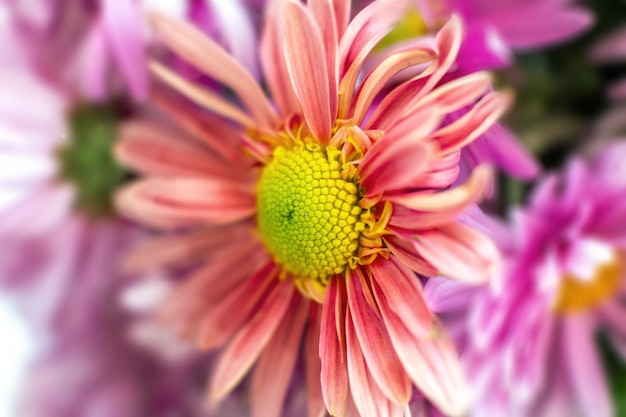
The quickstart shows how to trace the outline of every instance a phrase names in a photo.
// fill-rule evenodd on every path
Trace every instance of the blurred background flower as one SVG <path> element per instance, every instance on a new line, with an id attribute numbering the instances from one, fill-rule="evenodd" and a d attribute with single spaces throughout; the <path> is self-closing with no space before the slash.
<path id="1" fill-rule="evenodd" d="M 501 224 L 484 222 L 505 256 L 502 272 L 488 289 L 461 288 L 446 280 L 427 283 L 426 290 L 430 301 L 437 311 L 446 312 L 465 323 L 451 323 L 461 344 L 469 379 L 475 381 L 476 400 L 473 415 L 509 415 L 557 417 L 564 416 L 614 416 L 615 410 L 596 339 L 603 334 L 620 355 L 624 355 L 626 304 L 626 274 L 624 252 L 626 245 L 626 142 L 618 142 L 605 149 L 591 161 L 572 160 L 562 172 L 545 177 L 530 197 L 526 207 L 514 211 L 511 228 Z"/>
<path id="2" fill-rule="evenodd" d="M 139 318 L 125 313 L 118 300 L 132 277 L 120 270 L 124 251 L 142 234 L 135 226 L 117 217 L 112 208 L 112 192 L 130 177 L 114 160 L 112 154 L 118 123 L 138 110 L 139 102 L 148 96 L 147 53 L 153 50 L 144 13 L 153 6 L 143 2 L 117 1 L 10 1 L 2 4 L 0 94 L 0 213 L 3 219 L 0 229 L 0 285 L 26 320 L 38 357 L 26 377 L 23 399 L 16 414 L 38 416 L 154 415 L 154 409 L 166 414 L 167 397 L 172 397 L 174 413 L 192 406 L 189 399 L 195 389 L 203 389 L 191 372 L 196 366 L 165 363 L 157 353 L 165 347 L 162 339 L 153 347 L 135 340 Z M 242 2 L 179 2 L 177 9 L 171 1 L 167 10 L 189 19 L 220 39 L 221 44 L 233 49 L 254 71 L 257 57 L 250 45 L 256 38 L 255 12 Z M 201 412 L 201 400 L 196 397 L 193 416 Z M 177 394 L 166 392 L 184 385 Z M 166 387 L 160 387 L 160 374 Z M 69 385 L 57 384 L 60 378 Z"/>

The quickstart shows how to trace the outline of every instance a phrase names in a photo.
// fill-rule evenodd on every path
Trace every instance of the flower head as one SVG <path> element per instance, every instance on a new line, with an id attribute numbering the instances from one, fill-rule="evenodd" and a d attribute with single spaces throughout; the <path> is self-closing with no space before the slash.
<path id="1" fill-rule="evenodd" d="M 436 310 L 451 313 L 462 311 L 468 319 L 467 328 L 458 335 L 464 348 L 469 375 L 477 380 L 475 415 L 565 416 L 578 415 L 610 416 L 614 413 L 600 355 L 595 343 L 598 332 L 603 331 L 620 346 L 625 335 L 623 323 L 626 276 L 624 249 L 626 232 L 624 228 L 626 184 L 623 179 L 625 144 L 621 142 L 608 147 L 592 161 L 573 160 L 563 172 L 546 177 L 533 194 L 528 206 L 516 212 L 511 229 L 491 220 L 489 228 L 505 256 L 505 266 L 494 291 L 463 288 L 445 280 L 431 280 L 426 287 L 427 296 Z"/>
<path id="2" fill-rule="evenodd" d="M 325 405 L 332 415 L 344 415 L 354 406 L 363 416 L 400 413 L 408 403 L 414 384 L 451 415 L 464 411 L 464 387 L 453 347 L 425 306 L 416 272 L 428 276 L 441 273 L 476 283 L 486 280 L 498 255 L 488 239 L 455 220 L 461 212 L 481 198 L 489 182 L 489 170 L 479 167 L 464 185 L 449 189 L 458 176 L 459 151 L 493 124 L 508 105 L 508 96 L 490 91 L 490 77 L 480 72 L 445 84 L 440 82 L 453 63 L 461 42 L 461 24 L 455 17 L 441 31 L 434 42 L 419 42 L 387 55 L 359 83 L 363 61 L 404 12 L 403 1 L 376 1 L 349 21 L 349 2 L 318 0 L 305 5 L 295 1 L 275 1 L 269 8 L 260 52 L 272 103 L 255 80 L 218 46 L 184 23 L 160 15 L 153 18 L 156 31 L 175 52 L 234 92 L 240 107 L 177 75 L 158 62 L 151 65 L 158 78 L 210 112 L 205 112 L 158 87 L 152 97 L 178 125 L 153 119 L 128 123 L 116 151 L 120 161 L 148 176 L 119 193 L 118 208 L 132 218 L 158 228 L 185 230 L 144 244 L 128 262 L 131 269 L 201 263 L 164 308 L 164 315 L 206 349 L 227 344 L 213 379 L 210 397 L 215 402 L 229 393 L 257 361 L 252 380 L 252 405 L 254 415 L 278 415 L 303 337 L 305 345 L 310 413 L 317 416 Z M 400 70 L 415 66 L 423 70 L 380 98 L 382 89 Z M 448 113 L 470 104 L 473 108 L 455 123 L 441 125 Z"/>

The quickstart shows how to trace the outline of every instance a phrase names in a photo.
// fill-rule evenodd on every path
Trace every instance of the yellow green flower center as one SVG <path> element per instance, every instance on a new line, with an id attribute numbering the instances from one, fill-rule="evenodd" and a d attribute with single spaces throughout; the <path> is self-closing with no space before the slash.
<path id="1" fill-rule="evenodd" d="M 62 179 L 71 183 L 75 188 L 77 192 L 76 204 L 81 211 L 95 218 L 101 218 L 110 216 L 114 214 L 112 201 L 115 190 L 129 179 L 129 173 L 115 161 L 111 148 L 117 136 L 117 126 L 122 117 L 114 102 L 109 104 L 84 104 L 77 107 L 70 112 L 68 122 L 70 129 L 69 140 L 58 152 Z"/>
<path id="2" fill-rule="evenodd" d="M 556 312 L 565 314 L 585 311 L 596 307 L 616 293 L 624 272 L 624 262 L 616 255 L 613 260 L 607 263 L 599 265 L 594 276 L 591 280 L 585 281 L 569 275 L 562 280 L 561 286 L 557 297 L 553 307 Z"/>
<path id="3" fill-rule="evenodd" d="M 366 212 L 359 206 L 359 182 L 343 179 L 339 151 L 330 147 L 325 149 L 313 144 L 299 144 L 290 150 L 280 146 L 274 150 L 272 161 L 263 169 L 258 185 L 258 225 L 263 240 L 276 261 L 295 278 L 313 279 L 323 286 L 333 274 L 342 273 L 357 256 L 360 234 L 366 228 L 361 216 Z"/>

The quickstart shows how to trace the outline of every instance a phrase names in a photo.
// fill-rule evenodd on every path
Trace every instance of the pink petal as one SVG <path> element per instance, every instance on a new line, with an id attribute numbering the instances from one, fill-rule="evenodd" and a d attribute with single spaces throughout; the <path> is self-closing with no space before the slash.
<path id="1" fill-rule="evenodd" d="M 413 237 L 406 239 L 399 236 L 390 235 L 385 237 L 384 241 L 391 252 L 404 266 L 419 274 L 426 276 L 431 276 L 436 275 L 437 270 L 424 260 L 415 249 L 412 243 Z"/>
<path id="2" fill-rule="evenodd" d="M 285 5 L 285 56 L 290 77 L 293 88 L 300 101 L 308 126 L 315 138 L 323 143 L 327 142 L 330 138 L 331 129 L 334 123 L 337 97 L 333 86 L 335 81 L 329 79 L 327 58 L 320 30 L 310 13 L 302 4 L 290 1 Z"/>
<path id="3" fill-rule="evenodd" d="M 308 404 L 308 417 L 322 417 L 326 415 L 326 408 L 322 391 L 322 386 L 320 381 L 321 375 L 321 363 L 319 351 L 321 328 L 321 307 L 316 303 L 311 304 L 311 312 L 307 328 L 307 332 L 305 342 L 305 349 L 306 380 Z"/>
<path id="4" fill-rule="evenodd" d="M 567 317 L 563 325 L 564 337 L 563 344 L 565 351 L 567 366 L 576 397 L 581 402 L 583 414 L 601 417 L 609 417 L 615 415 L 610 389 L 608 385 L 602 362 L 595 342 L 596 326 L 593 318 L 588 315 L 573 315 Z"/>
<path id="5" fill-rule="evenodd" d="M 384 417 L 389 415 L 389 401 L 385 395 L 377 386 L 373 380 L 373 376 L 369 372 L 350 316 L 350 309 L 348 307 L 346 315 L 347 364 L 350 381 L 350 387 L 353 401 L 362 417 Z"/>
<path id="6" fill-rule="evenodd" d="M 414 317 L 397 315 L 390 307 L 390 302 L 384 301 L 385 294 L 378 283 L 383 281 L 378 279 L 372 286 L 374 294 L 381 309 L 381 314 L 387 328 L 390 339 L 396 352 L 406 371 L 415 384 L 425 396 L 446 414 L 458 416 L 463 414 L 468 404 L 467 391 L 463 378 L 460 363 L 454 346 L 445 335 L 436 333 L 435 329 L 431 335 L 416 334 L 410 330 L 414 325 L 410 322 Z"/>
<path id="7" fill-rule="evenodd" d="M 150 65 L 151 71 L 160 79 L 177 90 L 182 94 L 198 104 L 215 113 L 236 122 L 249 129 L 256 127 L 255 121 L 235 106 L 224 100 L 220 95 L 187 80 L 179 76 L 172 71 L 161 65 L 153 61 Z"/>
<path id="8" fill-rule="evenodd" d="M 310 303 L 300 297 L 294 297 L 290 309 L 281 322 L 257 363 L 253 375 L 251 385 L 251 399 L 252 417 L 273 417 L 280 416 L 291 378 L 295 367 L 300 345 L 302 341 L 302 336 L 308 315 Z"/>
<path id="9" fill-rule="evenodd" d="M 165 268 L 188 266 L 205 259 L 207 254 L 224 247 L 227 243 L 234 242 L 240 243 L 250 238 L 250 225 L 244 224 L 237 224 L 221 227 L 202 229 L 180 235 L 167 235 L 146 239 L 135 246 L 125 258 L 122 269 L 130 274 Z"/>
<path id="10" fill-rule="evenodd" d="M 432 103 L 437 105 L 443 113 L 451 113 L 460 109 L 468 105 L 473 105 L 478 98 L 488 91 L 493 82 L 492 76 L 486 72 L 478 72 L 457 78 L 438 87 L 428 94 L 425 95 L 422 101 L 416 103 L 415 108 L 420 108 L 428 105 Z"/>
<path id="11" fill-rule="evenodd" d="M 241 380 L 252 366 L 272 337 L 292 302 L 295 290 L 293 284 L 290 280 L 280 281 L 273 291 L 264 301 L 255 317 L 244 326 L 235 336 L 225 349 L 214 372 L 209 395 L 209 402 L 215 404 L 225 397 Z"/>
<path id="12" fill-rule="evenodd" d="M 186 337 L 196 338 L 201 317 L 213 309 L 214 305 L 225 298 L 234 290 L 260 271 L 263 267 L 269 263 L 269 256 L 260 243 L 250 239 L 242 242 L 236 240 L 225 245 L 223 249 L 214 252 L 206 264 L 199 268 L 183 282 L 161 308 L 159 314 L 165 321 L 172 324 L 180 334 Z M 225 275 L 229 279 L 224 279 Z"/>
<path id="13" fill-rule="evenodd" d="M 389 192 L 419 185 L 416 180 L 427 168 L 434 151 L 430 144 L 418 143 L 414 137 L 408 136 L 394 141 L 382 139 L 374 144 L 363 160 L 359 167 L 361 172 L 361 184 L 365 188 L 367 196 L 376 196 L 384 192 Z"/>
<path id="14" fill-rule="evenodd" d="M 254 191 L 248 187 L 241 184 L 218 179 L 180 178 L 170 179 L 153 177 L 149 179 L 137 182 L 120 191 L 115 200 L 119 211 L 128 217 L 157 228 L 172 229 L 187 226 L 226 224 L 242 220 L 254 214 L 256 210 Z"/>
<path id="15" fill-rule="evenodd" d="M 486 95 L 469 111 L 465 115 L 454 122 L 440 129 L 431 136 L 431 139 L 436 140 L 441 144 L 443 154 L 445 155 L 459 150 L 476 139 L 488 129 L 494 125 L 497 121 L 510 107 L 511 99 L 510 95 L 495 92 Z"/>
<path id="16" fill-rule="evenodd" d="M 272 263 L 267 263 L 264 267 L 220 300 L 216 300 L 202 316 L 198 318 L 197 341 L 204 349 L 208 350 L 224 343 L 249 317 L 268 291 L 273 291 L 272 285 L 276 283 L 279 270 L 277 266 Z"/>
<path id="17" fill-rule="evenodd" d="M 365 59 L 371 51 L 393 28 L 397 22 L 401 20 L 406 4 L 401 0 L 391 0 L 384 2 L 373 2 L 356 15 L 347 26 L 339 45 L 339 76 L 341 80 L 339 88 L 339 101 L 338 118 L 346 118 L 348 113 L 359 73 Z"/>
<path id="18" fill-rule="evenodd" d="M 414 244 L 419 253 L 438 270 L 440 275 L 470 283 L 482 283 L 491 278 L 499 258 L 499 252 L 490 239 L 468 227 L 458 223 L 453 223 L 433 230 L 424 232 L 415 236 Z"/>
<path id="19" fill-rule="evenodd" d="M 350 20 L 351 2 L 347 1 L 339 0 L 331 0 L 333 5 L 336 30 L 339 38 L 341 38 L 347 27 Z"/>
<path id="20" fill-rule="evenodd" d="M 345 414 L 348 400 L 348 377 L 346 368 L 346 364 L 343 360 L 344 355 L 342 352 L 340 341 L 337 334 L 337 320 L 343 319 L 343 316 L 338 316 L 336 310 L 338 304 L 339 292 L 337 280 L 342 278 L 331 278 L 328 284 L 325 297 L 322 308 L 321 324 L 319 344 L 319 356 L 321 359 L 321 382 L 323 398 L 329 413 L 333 416 L 340 416 Z"/>
<path id="21" fill-rule="evenodd" d="M 407 116 L 414 112 L 420 104 L 425 95 L 431 91 L 448 71 L 455 60 L 461 45 L 463 32 L 461 21 L 454 15 L 450 20 L 439 32 L 436 38 L 438 58 L 434 66 L 396 88 L 384 98 L 367 123 L 366 128 L 386 129 L 394 124 L 397 120 Z M 433 104 L 434 100 L 425 100 L 422 105 Z"/>
<path id="22" fill-rule="evenodd" d="M 232 89 L 241 99 L 248 110 L 253 116 L 257 125 L 264 127 L 274 127 L 277 122 L 275 113 L 256 80 L 231 56 L 217 44 L 207 37 L 199 30 L 187 23 L 161 14 L 152 14 L 152 23 L 167 45 L 183 58 L 188 61 L 211 77 Z"/>
<path id="23" fill-rule="evenodd" d="M 491 184 L 492 172 L 490 168 L 486 166 L 478 166 L 472 173 L 466 182 L 459 186 L 440 192 L 427 192 L 421 191 L 396 195 L 387 197 L 387 200 L 400 204 L 413 210 L 424 211 L 453 211 L 458 215 L 465 211 L 467 208 L 475 203 L 479 203 L 484 197 Z"/>
<path id="24" fill-rule="evenodd" d="M 216 26 L 218 26 L 217 30 L 226 48 L 235 59 L 244 66 L 253 77 L 259 78 L 259 71 L 256 52 L 255 48 L 258 43 L 255 26 L 250 8 L 245 2 L 237 1 L 219 1 L 209 1 L 209 10 L 207 14 L 213 15 L 209 17 Z"/>
<path id="25" fill-rule="evenodd" d="M 430 277 L 427 281 L 424 287 L 424 296 L 430 309 L 437 313 L 450 312 L 457 310 L 461 311 L 468 306 L 470 300 L 478 296 L 483 287 L 472 286 L 453 280 L 442 277 Z"/>
<path id="26" fill-rule="evenodd" d="M 490 14 L 489 18 L 495 25 L 506 43 L 513 48 L 523 50 L 556 43 L 574 36 L 590 26 L 593 22 L 593 16 L 588 11 L 581 8 L 571 7 L 567 8 L 560 4 L 554 4 L 550 2 L 536 2 L 521 7 L 510 8 Z"/>
<path id="27" fill-rule="evenodd" d="M 541 172 L 541 167 L 533 155 L 520 141 L 515 135 L 499 123 L 496 123 L 474 142 L 470 144 L 468 150 L 471 151 L 473 146 L 482 146 L 479 152 L 471 152 L 478 156 L 479 163 L 489 163 L 497 166 L 509 174 L 521 179 L 535 179 Z"/>
<path id="28" fill-rule="evenodd" d="M 148 92 L 147 60 L 141 23 L 142 15 L 139 4 L 135 2 L 112 0 L 101 0 L 100 5 L 105 33 L 111 45 L 113 54 L 122 73 L 126 79 L 132 95 L 137 99 L 145 99 Z"/>
<path id="29" fill-rule="evenodd" d="M 363 126 L 364 129 L 379 129 L 387 131 L 393 127 L 405 114 L 407 109 L 411 107 L 416 100 L 421 98 L 420 92 L 426 84 L 431 72 L 428 69 L 418 76 L 401 84 L 389 92 L 385 96 L 374 110 Z M 433 113 L 431 109 L 430 113 Z"/>
<path id="30" fill-rule="evenodd" d="M 426 303 L 419 278 L 405 268 L 396 259 L 374 261 L 371 266 L 373 280 L 381 290 L 380 296 L 376 297 L 378 306 L 382 309 L 386 309 L 398 317 L 402 318 L 412 334 L 425 336 L 434 329 L 435 318 L 429 309 Z"/>
<path id="31" fill-rule="evenodd" d="M 396 51 L 383 59 L 367 76 L 356 94 L 356 100 L 352 117 L 353 123 L 360 125 L 368 112 L 373 101 L 376 96 L 389 81 L 399 72 L 410 67 L 432 61 L 436 56 L 435 51 L 426 49 L 417 49 L 412 49 Z"/>
<path id="32" fill-rule="evenodd" d="M 463 211 L 454 209 L 450 210 L 434 211 L 417 211 L 409 209 L 402 205 L 393 205 L 393 212 L 389 224 L 397 231 L 399 235 L 408 235 L 415 234 L 447 225 L 457 220 Z M 415 246 L 414 242 L 411 238 L 412 244 L 411 246 Z"/>
<path id="33" fill-rule="evenodd" d="M 182 128 L 192 136 L 207 146 L 228 161 L 233 162 L 240 162 L 242 158 L 240 135 L 242 132 L 223 120 L 178 97 L 173 95 L 171 91 L 155 86 L 152 91 L 151 95 L 151 99 L 161 108 Z"/>
<path id="34" fill-rule="evenodd" d="M 2 218 L 0 225 L 0 236 L 9 241 L 16 237 L 26 238 L 47 233 L 65 219 L 72 211 L 72 207 L 75 202 L 76 192 L 70 185 L 36 187 L 29 193 L 14 204 L 0 211 Z"/>
<path id="35" fill-rule="evenodd" d="M 288 118 L 291 114 L 302 114 L 301 105 L 291 85 L 283 48 L 283 30 L 282 20 L 283 16 L 277 16 L 284 11 L 282 7 L 277 7 L 273 14 L 270 5 L 267 6 L 264 28 L 260 48 L 260 56 L 265 75 L 266 80 L 273 97 L 284 119 Z"/>
<path id="36" fill-rule="evenodd" d="M 336 1 L 334 5 L 332 0 L 313 0 L 307 3 L 320 30 L 323 42 L 323 47 L 326 53 L 330 86 L 330 95 L 332 108 L 330 113 L 336 116 L 337 108 L 337 91 L 339 79 L 338 78 L 338 42 L 337 23 L 334 15 L 335 11 Z"/>
<path id="37" fill-rule="evenodd" d="M 234 171 L 231 165 L 223 162 L 197 143 L 185 140 L 184 135 L 168 126 L 137 120 L 125 124 L 121 129 L 119 142 L 115 146 L 115 155 L 119 162 L 132 169 L 146 175 L 167 176 L 211 176 L 234 179 L 241 178 L 241 172 Z"/>
<path id="38" fill-rule="evenodd" d="M 362 282 L 361 278 L 352 270 L 346 277 L 346 283 L 348 298 L 352 321 L 350 325 L 354 327 L 363 357 L 367 365 L 367 371 L 384 394 L 396 404 L 407 405 L 411 394 L 411 385 L 403 368 L 394 351 L 383 324 L 378 316 L 368 303 L 364 291 L 368 291 Z"/>

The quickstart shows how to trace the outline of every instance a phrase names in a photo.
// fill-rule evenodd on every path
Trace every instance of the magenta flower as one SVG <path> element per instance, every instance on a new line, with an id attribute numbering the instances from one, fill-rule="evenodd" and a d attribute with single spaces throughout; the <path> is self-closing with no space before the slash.
<path id="1" fill-rule="evenodd" d="M 436 311 L 445 311 L 451 316 L 450 327 L 463 348 L 468 372 L 476 390 L 474 416 L 520 415 L 536 417 L 587 416 L 610 417 L 615 413 L 595 340 L 601 331 L 612 340 L 617 351 L 626 357 L 624 348 L 626 307 L 623 302 L 626 292 L 626 180 L 626 143 L 622 141 L 610 146 L 590 163 L 574 159 L 563 172 L 546 177 L 533 194 L 528 207 L 515 212 L 512 229 L 491 220 L 487 226 L 505 256 L 506 260 L 499 278 L 491 289 L 463 287 L 444 279 L 432 280 L 426 286 L 427 297 Z"/>
<path id="2" fill-rule="evenodd" d="M 452 13 L 459 13 L 468 27 L 458 64 L 462 71 L 474 71 L 479 69 L 499 67 L 510 64 L 510 52 L 532 50 L 566 40 L 578 34 L 590 26 L 592 22 L 592 15 L 582 7 L 578 6 L 571 0 L 460 0 L 415 0 L 420 6 L 420 10 L 424 10 L 423 17 L 429 27 L 436 27 Z"/>

